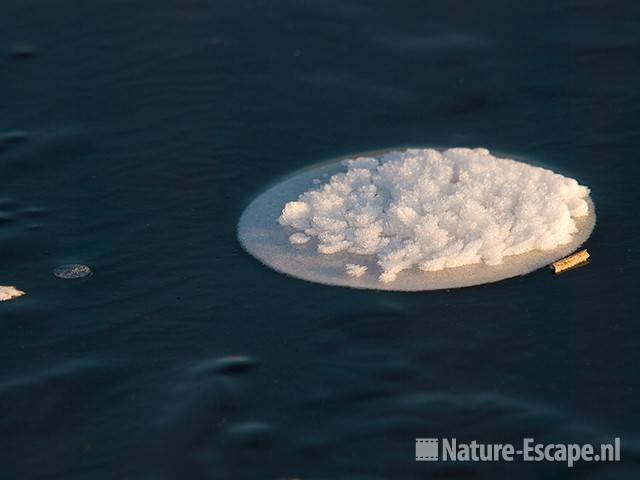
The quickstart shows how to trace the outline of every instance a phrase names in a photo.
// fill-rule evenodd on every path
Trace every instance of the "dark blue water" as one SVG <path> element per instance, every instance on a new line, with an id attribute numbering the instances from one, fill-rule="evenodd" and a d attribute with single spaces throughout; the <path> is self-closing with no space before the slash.
<path id="1" fill-rule="evenodd" d="M 0 479 L 314 479 L 637 478 L 640 473 L 640 326 L 638 320 L 640 125 L 640 8 L 632 1 L 449 2 L 122 0 L 2 0 L 0 7 L 0 284 L 18 285 L 28 296 L 0 304 Z M 285 174 L 337 155 L 403 145 L 481 146 L 537 159 L 591 187 L 599 221 L 588 246 L 593 258 L 588 266 L 556 278 L 545 270 L 493 285 L 419 294 L 358 291 L 306 283 L 270 271 L 241 250 L 234 233 L 240 212 L 256 194 Z M 519 442 L 524 435 L 552 443 L 610 441 L 615 435 L 622 438 L 622 461 L 618 464 L 486 463 L 415 462 L 415 437 L 450 437 L 496 443 Z M 91 265 L 95 274 L 83 280 L 60 280 L 51 273 L 57 265 L 74 262 Z"/>

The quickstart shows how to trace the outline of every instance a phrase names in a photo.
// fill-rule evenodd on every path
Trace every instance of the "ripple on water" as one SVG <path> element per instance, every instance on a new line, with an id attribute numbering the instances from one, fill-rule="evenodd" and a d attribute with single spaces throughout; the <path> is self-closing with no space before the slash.
<path id="1" fill-rule="evenodd" d="M 0 262 L 6 270 L 13 265 L 23 270 L 26 262 L 30 262 L 42 254 L 46 240 L 42 237 L 28 233 L 43 227 L 47 211 L 41 208 L 22 205 L 18 199 L 10 197 L 0 198 Z M 5 277 L 2 281 L 9 281 Z"/>
<path id="2" fill-rule="evenodd" d="M 34 224 L 33 222 L 40 222 L 48 213 L 46 209 L 39 207 L 35 207 L 31 206 L 27 207 L 21 206 L 17 199 L 4 197 L 6 198 L 0 198 L 0 228 L 5 224 L 13 223 L 21 219 L 27 221 L 27 227 Z"/>
<path id="3" fill-rule="evenodd" d="M 17 131 L 9 131 L 0 133 L 0 152 L 8 150 L 15 145 L 23 142 L 27 140 L 28 136 L 28 132 L 16 130 Z"/>
<path id="4" fill-rule="evenodd" d="M 71 428 L 76 417 L 91 407 L 90 399 L 101 397 L 102 392 L 115 380 L 116 367 L 105 360 L 93 359 L 83 359 L 68 362 L 46 369 L 4 381 L 0 385 L 0 435 L 27 436 L 32 433 Z"/>
<path id="5" fill-rule="evenodd" d="M 250 357 L 242 355 L 233 355 L 224 357 L 205 360 L 193 367 L 193 372 L 199 374 L 215 373 L 222 374 L 240 374 L 248 372 L 255 367 L 255 361 Z"/>
<path id="6" fill-rule="evenodd" d="M 342 381 L 324 380 L 324 402 L 304 402 L 304 396 L 282 395 L 282 408 L 289 412 L 282 423 L 275 424 L 259 416 L 262 400 L 256 383 L 245 383 L 249 377 L 204 376 L 192 368 L 184 371 L 169 413 L 163 417 L 163 472 L 168 472 L 168 478 L 231 478 L 238 479 L 273 478 L 387 478 L 391 471 L 396 478 L 420 478 L 431 475 L 440 478 L 486 478 L 508 478 L 516 474 L 521 478 L 536 478 L 526 464 L 475 464 L 455 465 L 443 463 L 426 464 L 413 461 L 413 440 L 421 436 L 452 437 L 486 443 L 504 442 L 517 443 L 530 436 L 541 442 L 607 442 L 607 433 L 569 413 L 548 405 L 490 392 L 466 392 L 454 393 L 429 389 L 417 391 L 405 382 L 399 382 L 397 387 L 373 396 L 369 394 L 374 377 L 366 378 L 367 365 L 363 365 L 347 392 Z M 640 456 L 637 445 L 628 441 L 623 448 L 623 464 L 582 464 L 574 468 L 586 473 L 622 473 L 621 478 L 635 478 L 623 474 Z M 567 470 L 565 464 L 538 464 L 537 476 L 551 476 Z M 221 407 L 230 401 L 236 408 Z"/>
<path id="7" fill-rule="evenodd" d="M 26 43 L 17 43 L 10 46 L 8 50 L 8 54 L 10 59 L 17 60 L 25 60 L 33 58 L 38 54 L 36 47 L 30 44 Z"/>
<path id="8" fill-rule="evenodd" d="M 263 448 L 268 446 L 272 443 L 275 432 L 275 428 L 270 424 L 263 422 L 240 422 L 230 426 L 225 433 L 226 439 L 231 442 L 240 446 L 245 446 L 251 448 Z"/>
<path id="9" fill-rule="evenodd" d="M 187 478 L 210 478 L 210 472 L 216 471 L 216 454 L 220 451 L 222 439 L 228 427 L 243 420 L 243 386 L 238 377 L 208 373 L 218 373 L 210 365 L 216 361 L 206 360 L 201 364 L 177 373 L 167 395 L 167 404 L 160 410 L 156 426 L 157 456 L 161 461 L 159 467 L 164 477 L 172 479 Z M 217 468 L 219 473 L 223 468 Z"/>
<path id="10" fill-rule="evenodd" d="M 0 225 L 2 224 L 11 223 L 16 220 L 16 216 L 13 212 L 1 211 L 0 209 Z"/>

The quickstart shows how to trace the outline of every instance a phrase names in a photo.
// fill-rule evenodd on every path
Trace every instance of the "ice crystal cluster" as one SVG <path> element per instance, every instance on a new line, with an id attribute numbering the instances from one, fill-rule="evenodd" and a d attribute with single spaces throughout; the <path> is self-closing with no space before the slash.
<path id="1" fill-rule="evenodd" d="M 314 238 L 319 253 L 328 255 L 344 252 L 355 255 L 375 256 L 380 270 L 379 281 L 392 282 L 400 271 L 416 267 L 427 272 L 480 263 L 495 265 L 502 263 L 505 257 L 535 250 L 549 250 L 569 242 L 577 230 L 574 218 L 587 215 L 589 208 L 586 199 L 590 191 L 575 180 L 544 169 L 509 159 L 495 157 L 486 149 L 453 148 L 442 152 L 432 149 L 413 149 L 391 152 L 375 157 L 359 157 L 343 161 L 348 171 L 332 175 L 328 181 L 300 195 L 298 199 L 285 204 L 278 222 L 289 229 L 291 244 L 301 246 Z M 353 264 L 345 268 L 348 275 L 359 276 L 365 272 Z"/>
<path id="2" fill-rule="evenodd" d="M 0 286 L 0 301 L 6 301 L 25 295 L 25 292 L 19 290 L 13 286 Z"/>

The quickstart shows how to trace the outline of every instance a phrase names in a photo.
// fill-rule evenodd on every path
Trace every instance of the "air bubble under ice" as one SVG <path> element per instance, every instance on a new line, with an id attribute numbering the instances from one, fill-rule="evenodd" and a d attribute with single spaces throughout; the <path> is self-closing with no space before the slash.
<path id="1" fill-rule="evenodd" d="M 589 215 L 588 195 L 590 190 L 576 181 L 546 169 L 505 158 L 494 157 L 487 149 L 454 148 L 442 152 L 432 149 L 413 149 L 345 160 L 346 172 L 333 175 L 324 183 L 303 193 L 296 199 L 285 204 L 278 222 L 289 230 L 290 242 L 300 248 L 313 239 L 319 255 L 330 255 L 345 251 L 354 255 L 374 255 L 380 268 L 379 281 L 392 282 L 400 271 L 415 268 L 428 272 L 474 264 L 499 265 L 506 257 L 536 250 L 547 251 L 570 242 L 577 229 L 574 218 Z M 348 276 L 361 272 L 349 266 L 345 271 Z"/>

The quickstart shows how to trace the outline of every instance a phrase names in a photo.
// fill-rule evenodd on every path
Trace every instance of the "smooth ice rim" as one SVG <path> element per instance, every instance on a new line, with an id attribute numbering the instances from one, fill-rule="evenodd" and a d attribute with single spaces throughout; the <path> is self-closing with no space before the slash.
<path id="1" fill-rule="evenodd" d="M 555 229 L 554 237 L 558 244 L 543 251 L 536 250 L 525 253 L 504 253 L 504 263 L 493 265 L 482 263 L 451 265 L 439 270 L 424 272 L 413 266 L 391 273 L 398 276 L 386 283 L 378 281 L 381 271 L 376 254 L 358 254 L 344 250 L 333 253 L 319 254 L 317 249 L 322 240 L 289 226 L 284 228 L 274 221 L 282 215 L 283 206 L 309 191 L 324 188 L 332 175 L 340 174 L 343 178 L 349 162 L 356 163 L 358 170 L 369 161 L 362 157 L 381 157 L 383 151 L 347 157 L 347 165 L 335 160 L 295 174 L 263 193 L 250 204 L 241 217 L 238 227 L 239 239 L 246 250 L 265 264 L 281 272 L 314 282 L 362 288 L 409 291 L 459 287 L 491 282 L 530 272 L 571 253 L 588 238 L 595 225 L 595 211 L 586 187 L 581 187 L 575 181 L 541 168 L 511 160 L 505 160 L 513 167 L 528 172 L 523 178 L 528 178 L 532 172 L 539 176 L 552 175 L 550 191 L 559 186 L 571 194 L 564 199 L 571 205 L 564 205 L 576 217 L 568 216 L 573 222 L 572 228 L 567 223 L 563 232 L 574 232 L 562 238 L 562 229 Z M 476 156 L 486 163 L 488 159 L 502 160 L 492 156 L 485 150 L 456 149 L 449 151 L 451 155 Z M 392 152 L 396 159 L 428 151 L 412 149 Z M 579 198 L 581 202 L 568 202 L 572 197 Z M 526 183 L 517 183 L 518 189 L 522 190 Z M 323 239 L 336 240 L 326 234 Z M 464 169 L 458 172 L 465 176 Z"/>

